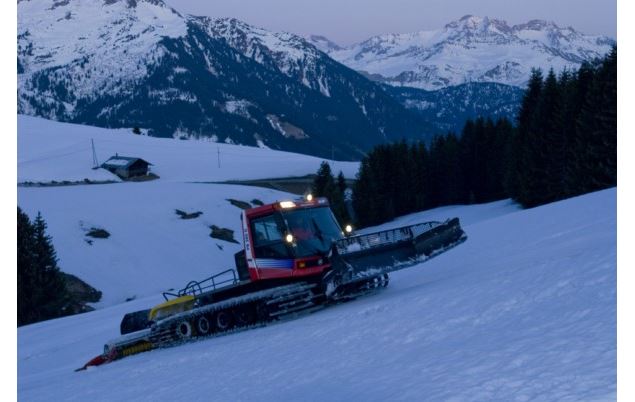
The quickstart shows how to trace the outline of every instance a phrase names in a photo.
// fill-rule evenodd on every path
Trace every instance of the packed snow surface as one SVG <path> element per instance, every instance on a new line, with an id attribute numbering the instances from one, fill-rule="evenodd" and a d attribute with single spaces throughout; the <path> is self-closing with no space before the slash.
<path id="1" fill-rule="evenodd" d="M 611 189 L 528 210 L 520 210 L 505 201 L 486 205 L 448 207 L 412 215 L 392 224 L 459 216 L 469 237 L 467 242 L 419 266 L 392 274 L 390 286 L 381 292 L 291 321 L 162 350 L 152 351 L 83 372 L 72 372 L 98 353 L 106 341 L 118 335 L 119 322 L 124 313 L 145 308 L 162 300 L 159 294 L 74 316 L 18 328 L 18 390 L 20 400 L 94 400 L 335 400 L 501 400 L 612 400 L 616 398 L 616 189 Z M 21 190 L 20 199 L 29 201 L 29 212 L 71 197 L 50 192 L 35 195 Z M 171 259 L 164 262 L 140 248 L 137 260 L 155 259 L 153 276 L 170 276 L 171 271 L 188 269 L 187 264 L 174 267 Z M 50 228 L 56 241 L 77 222 L 65 225 L 50 206 Z M 195 191 L 174 187 L 194 208 L 203 200 Z M 102 274 L 117 276 L 124 261 L 111 261 Z M 151 208 L 157 194 L 149 187 L 142 200 Z M 127 213 L 119 218 L 104 214 L 116 234 L 114 219 L 133 220 Z M 183 241 L 180 252 L 185 255 L 195 248 Z M 226 197 L 229 186 L 217 186 L 214 191 Z M 216 208 L 213 196 L 204 217 Z M 181 232 L 160 241 L 179 241 Z M 121 283 L 140 280 L 120 277 Z M 82 269 L 88 272 L 93 268 L 86 264 Z M 165 228 L 158 222 L 156 231 Z"/>
<path id="2" fill-rule="evenodd" d="M 228 198 L 248 202 L 257 199 L 265 203 L 288 199 L 290 194 L 256 187 L 194 183 L 178 183 L 154 181 L 142 183 L 123 183 L 96 185 L 18 188 L 18 205 L 33 218 L 40 211 L 48 224 L 48 233 L 52 236 L 62 270 L 78 277 L 104 293 L 96 307 L 110 306 L 132 298 L 158 294 L 171 288 L 181 288 L 192 279 L 200 280 L 234 266 L 233 254 L 241 249 L 240 244 L 209 237 L 212 225 L 233 230 L 235 242 L 241 242 L 241 209 L 231 204 Z M 86 235 L 93 228 L 104 229 L 111 234 L 107 239 L 92 238 Z M 187 213 L 204 212 L 197 219 L 181 219 L 176 213 L 177 208 Z"/>

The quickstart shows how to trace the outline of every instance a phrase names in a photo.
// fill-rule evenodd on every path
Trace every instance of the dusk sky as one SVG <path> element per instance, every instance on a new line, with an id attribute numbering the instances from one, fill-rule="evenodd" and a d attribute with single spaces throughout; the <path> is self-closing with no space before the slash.
<path id="1" fill-rule="evenodd" d="M 302 35 L 317 34 L 323 35 L 340 44 L 346 45 L 366 39 L 371 36 L 384 33 L 399 33 L 442 28 L 447 23 L 468 14 L 506 20 L 510 25 L 526 22 L 532 19 L 542 19 L 555 22 L 559 26 L 571 26 L 582 33 L 607 35 L 616 38 L 616 20 L 617 6 L 615 0 L 426 0 L 324 0 L 312 1 L 290 0 L 226 0 L 220 1 L 198 0 L 163 0 L 182 13 L 218 17 L 235 17 L 253 25 L 276 31 L 286 31 Z"/>

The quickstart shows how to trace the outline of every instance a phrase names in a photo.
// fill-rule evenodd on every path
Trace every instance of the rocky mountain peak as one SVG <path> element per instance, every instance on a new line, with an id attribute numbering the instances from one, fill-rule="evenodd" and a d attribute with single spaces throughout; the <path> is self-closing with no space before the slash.
<path id="1" fill-rule="evenodd" d="M 337 44 L 326 37 L 321 35 L 311 35 L 306 39 L 315 46 L 322 51 L 327 52 L 340 50 L 343 48 Z"/>

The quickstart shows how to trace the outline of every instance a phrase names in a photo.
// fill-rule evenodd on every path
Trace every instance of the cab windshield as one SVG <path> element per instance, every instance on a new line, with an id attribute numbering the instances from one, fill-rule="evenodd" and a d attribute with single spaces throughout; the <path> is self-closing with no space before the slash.
<path id="1" fill-rule="evenodd" d="M 321 254 L 326 254 L 330 251 L 331 246 L 334 241 L 342 238 L 342 232 L 331 211 L 328 207 L 319 207 L 317 208 L 311 208 L 283 211 L 282 215 L 288 230 L 294 237 L 294 253 L 298 258 Z"/>

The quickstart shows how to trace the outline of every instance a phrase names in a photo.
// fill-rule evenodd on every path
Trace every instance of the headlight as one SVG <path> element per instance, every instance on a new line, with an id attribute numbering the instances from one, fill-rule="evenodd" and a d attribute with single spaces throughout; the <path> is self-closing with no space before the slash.
<path id="1" fill-rule="evenodd" d="M 285 237 L 286 242 L 289 243 L 293 243 L 294 239 L 294 238 L 292 234 L 287 234 Z"/>
<path id="2" fill-rule="evenodd" d="M 352 226 L 350 224 L 345 226 L 345 231 L 347 234 L 351 234 L 353 230 Z"/>

